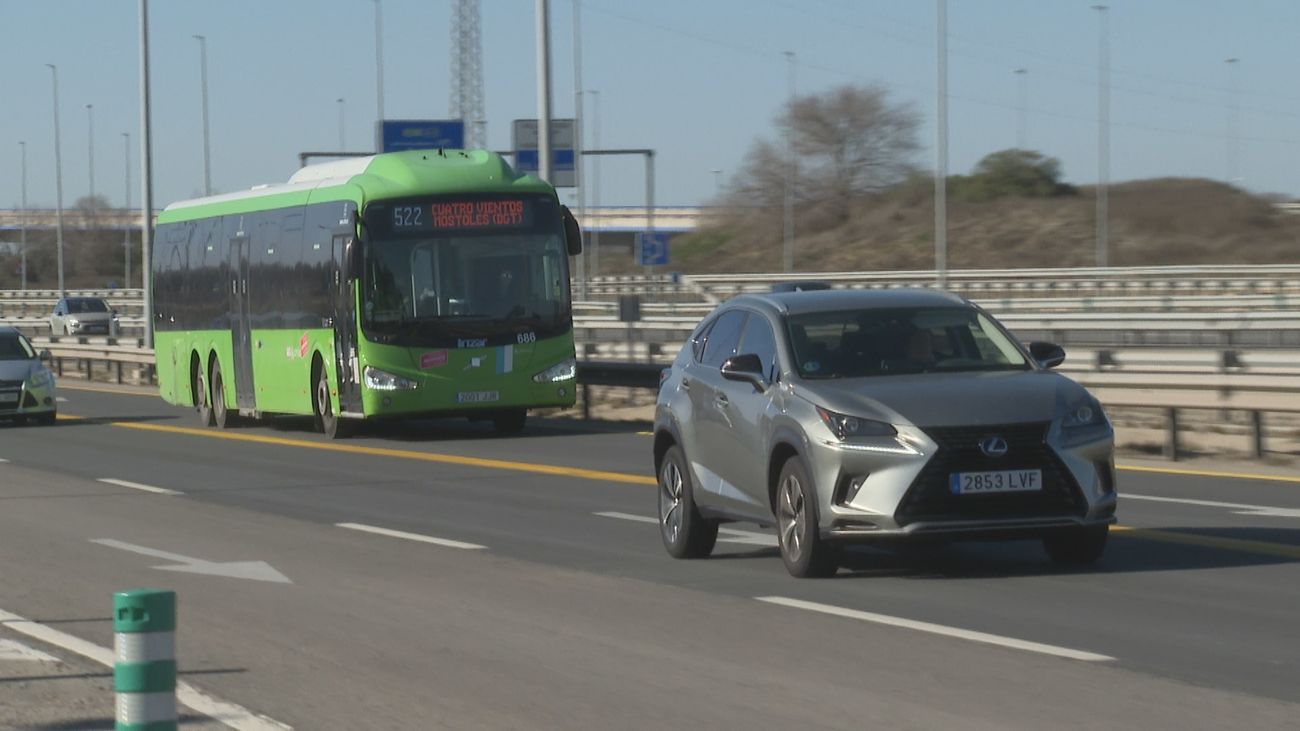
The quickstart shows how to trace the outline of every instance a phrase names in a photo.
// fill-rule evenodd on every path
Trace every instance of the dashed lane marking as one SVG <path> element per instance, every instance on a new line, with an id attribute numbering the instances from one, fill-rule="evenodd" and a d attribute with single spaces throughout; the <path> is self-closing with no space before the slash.
<path id="1" fill-rule="evenodd" d="M 1090 652 L 942 625 L 790 598 L 777 596 L 754 597 L 763 602 L 857 620 L 1014 649 L 1076 660 L 1092 662 L 1106 662 L 1116 660 L 1109 656 Z"/>
<path id="2" fill-rule="evenodd" d="M 446 547 L 468 550 L 480 550 L 488 548 L 483 545 L 441 538 L 425 535 L 354 523 L 336 523 L 337 527 L 396 538 L 425 543 Z"/>
<path id="3" fill-rule="evenodd" d="M 1193 499 L 1174 498 L 1123 493 L 1120 499 L 1171 503 L 1227 509 L 1236 514 L 1242 515 L 1266 517 L 1279 517 L 1300 518 L 1300 509 L 1253 505 Z"/>
<path id="4" fill-rule="evenodd" d="M 98 478 L 97 481 L 103 483 L 136 490 L 158 494 L 167 495 L 183 495 L 184 493 L 177 491 L 114 478 Z"/>

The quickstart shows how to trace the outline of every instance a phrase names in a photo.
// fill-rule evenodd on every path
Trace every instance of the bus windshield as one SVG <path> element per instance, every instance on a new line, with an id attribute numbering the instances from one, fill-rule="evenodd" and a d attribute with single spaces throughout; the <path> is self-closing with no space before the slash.
<path id="1" fill-rule="evenodd" d="M 473 227 L 459 225 L 473 220 L 474 209 L 443 231 L 424 223 L 438 209 L 421 206 L 392 205 L 380 234 L 366 242 L 362 288 L 362 325 L 367 334 L 383 342 L 424 346 L 455 345 L 459 339 L 495 339 L 531 331 L 541 338 L 567 331 L 571 321 L 566 248 L 558 218 L 539 210 L 544 200 L 530 201 L 529 220 L 513 225 Z M 390 222 L 403 216 L 412 225 L 397 227 Z"/>

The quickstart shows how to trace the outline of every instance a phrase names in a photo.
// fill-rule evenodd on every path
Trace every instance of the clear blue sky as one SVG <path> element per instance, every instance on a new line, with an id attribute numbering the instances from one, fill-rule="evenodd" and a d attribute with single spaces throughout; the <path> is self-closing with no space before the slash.
<path id="1" fill-rule="evenodd" d="M 784 50 L 797 53 L 797 85 L 802 94 L 852 82 L 878 82 L 923 113 L 921 165 L 932 166 L 935 100 L 935 2 L 922 0 L 582 0 L 584 86 L 601 91 L 601 146 L 656 148 L 659 203 L 705 204 L 714 191 L 713 169 L 734 172 L 754 137 L 771 133 L 771 120 L 788 93 Z M 201 193 L 203 182 L 197 33 L 208 36 L 214 188 L 224 192 L 286 179 L 296 168 L 298 151 L 337 146 L 337 97 L 346 97 L 346 131 L 352 150 L 371 145 L 376 112 L 372 1 L 364 0 L 157 0 L 151 3 L 155 196 L 157 206 Z M 1295 83 L 1300 4 L 1291 0 L 1112 0 L 1110 13 L 1112 61 L 1112 180 L 1174 175 L 1225 178 L 1230 79 L 1224 59 L 1237 56 L 1241 183 L 1252 190 L 1300 194 L 1300 92 Z M 65 206 L 88 191 L 86 104 L 94 104 L 96 190 L 119 204 L 123 193 L 123 130 L 138 144 L 138 29 L 135 0 L 0 0 L 0 24 L 7 30 L 0 48 L 0 206 L 19 201 L 19 139 L 28 141 L 30 202 L 52 207 L 54 198 L 50 62 L 59 65 Z M 1068 180 L 1088 184 L 1097 178 L 1097 15 L 1090 0 L 950 0 L 950 170 L 965 173 L 981 156 L 1016 144 L 1017 67 L 1028 68 L 1028 146 L 1061 159 Z M 385 108 L 389 118 L 442 118 L 448 111 L 450 0 L 384 0 Z M 508 148 L 510 119 L 536 117 L 534 0 L 483 0 L 484 81 L 490 147 Z M 554 115 L 573 113 L 571 0 L 552 0 Z M 604 162 L 603 203 L 634 204 L 643 200 L 641 163 L 631 158 Z M 138 153 L 132 149 L 132 200 L 138 205 Z"/>

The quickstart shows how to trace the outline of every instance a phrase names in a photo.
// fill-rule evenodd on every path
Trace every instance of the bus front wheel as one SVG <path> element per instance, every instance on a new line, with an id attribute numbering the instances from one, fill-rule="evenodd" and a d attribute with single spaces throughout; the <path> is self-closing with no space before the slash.
<path id="1" fill-rule="evenodd" d="M 317 429 L 327 437 L 331 439 L 338 439 L 346 437 L 348 433 L 347 426 L 343 424 L 336 411 L 330 391 L 328 375 L 324 367 L 320 365 L 317 369 L 314 407 Z"/>

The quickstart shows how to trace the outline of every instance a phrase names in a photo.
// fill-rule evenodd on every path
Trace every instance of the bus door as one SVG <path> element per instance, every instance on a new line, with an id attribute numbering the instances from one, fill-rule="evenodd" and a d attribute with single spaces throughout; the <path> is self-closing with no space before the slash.
<path id="1" fill-rule="evenodd" d="M 348 261 L 350 250 L 357 244 L 354 230 L 340 230 L 333 231 L 331 249 L 332 305 L 338 384 L 338 400 L 340 412 L 361 412 L 359 365 L 356 346 L 356 320 L 354 296 L 351 282 L 354 273 L 349 270 Z"/>
<path id="2" fill-rule="evenodd" d="M 250 319 L 249 294 L 248 290 L 251 240 L 247 235 L 239 235 L 230 240 L 229 261 L 231 304 L 232 351 L 238 409 L 253 410 L 256 406 L 254 387 Z"/>

